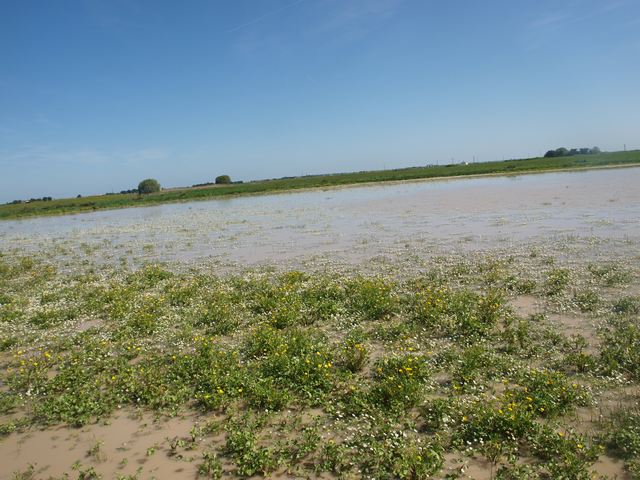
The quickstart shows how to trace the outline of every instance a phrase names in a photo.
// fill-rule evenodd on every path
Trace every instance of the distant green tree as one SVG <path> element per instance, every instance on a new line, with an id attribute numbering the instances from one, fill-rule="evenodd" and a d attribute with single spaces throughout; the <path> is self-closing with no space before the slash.
<path id="1" fill-rule="evenodd" d="M 600 148 L 596 146 L 595 146 L 591 148 L 590 151 L 591 154 L 600 154 L 601 152 Z"/>
<path id="2" fill-rule="evenodd" d="M 147 194 L 156 192 L 160 192 L 161 187 L 158 181 L 154 179 L 149 178 L 144 180 L 139 183 L 138 188 L 138 193 L 143 194 Z"/>
<path id="3" fill-rule="evenodd" d="M 232 183 L 231 179 L 229 175 L 220 175 L 215 178 L 215 184 L 230 184 Z"/>

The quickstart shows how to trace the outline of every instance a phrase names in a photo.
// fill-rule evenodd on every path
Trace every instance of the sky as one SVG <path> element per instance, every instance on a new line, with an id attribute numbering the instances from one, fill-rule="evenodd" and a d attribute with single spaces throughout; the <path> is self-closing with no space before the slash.
<path id="1" fill-rule="evenodd" d="M 206 183 L 222 173 L 240 180 L 445 163 L 539 156 L 550 148 L 596 146 L 609 151 L 640 147 L 640 0 L 210 0 L 179 2 L 171 0 L 4 0 L 0 2 L 0 200 L 83 195 L 135 188 L 142 178 L 156 177 L 164 187 Z"/>

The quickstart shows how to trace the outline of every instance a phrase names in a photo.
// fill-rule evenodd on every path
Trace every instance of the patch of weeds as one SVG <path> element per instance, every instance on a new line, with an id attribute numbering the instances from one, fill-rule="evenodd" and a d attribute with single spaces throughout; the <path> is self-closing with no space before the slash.
<path id="1" fill-rule="evenodd" d="M 631 279 L 631 274 L 619 265 L 615 264 L 590 264 L 587 268 L 590 273 L 602 284 L 610 287 L 628 283 Z"/>
<path id="2" fill-rule="evenodd" d="M 362 370 L 367 361 L 369 353 L 367 347 L 364 342 L 364 335 L 361 330 L 354 330 L 348 335 L 340 350 L 340 362 L 341 366 L 352 373 L 356 373 Z"/>
<path id="3" fill-rule="evenodd" d="M 104 442 L 100 441 L 96 441 L 93 445 L 87 452 L 87 457 L 90 457 L 94 461 L 98 462 L 102 462 L 107 459 L 104 453 L 103 448 Z"/>
<path id="4" fill-rule="evenodd" d="M 582 346 L 578 346 L 577 348 L 569 350 L 558 362 L 553 365 L 555 369 L 569 373 L 585 373 L 598 371 L 598 363 L 596 358 L 590 354 L 584 351 Z"/>
<path id="5" fill-rule="evenodd" d="M 509 359 L 502 356 L 498 356 L 481 344 L 476 344 L 456 353 L 450 352 L 456 357 L 453 363 L 452 374 L 452 381 L 455 389 L 469 390 L 474 388 L 483 379 L 494 379 L 500 377 L 513 366 L 513 362 Z"/>
<path id="6" fill-rule="evenodd" d="M 148 288 L 153 287 L 168 279 L 172 278 L 174 274 L 160 265 L 150 264 L 132 274 L 127 278 L 127 282 L 132 285 L 136 285 L 141 287 Z"/>
<path id="7" fill-rule="evenodd" d="M 529 438 L 537 432 L 538 425 L 535 419 L 535 413 L 529 408 L 505 398 L 504 402 L 477 401 L 468 406 L 464 412 L 459 414 L 459 425 L 452 434 L 452 443 L 460 447 L 468 445 L 482 445 L 494 442 L 516 442 L 522 439 Z"/>
<path id="8" fill-rule="evenodd" d="M 378 424 L 359 431 L 349 440 L 340 445 L 330 444 L 326 445 L 323 452 L 324 464 L 334 472 L 345 472 L 353 469 L 353 463 L 357 467 L 359 476 L 380 478 L 389 480 L 398 478 L 409 479 L 420 479 L 429 478 L 441 470 L 444 460 L 443 456 L 444 448 L 437 439 L 427 439 L 423 437 L 409 434 L 402 428 L 397 427 L 379 418 Z"/>
<path id="9" fill-rule="evenodd" d="M 276 456 L 274 450 L 270 448 L 259 446 L 256 434 L 259 425 L 246 416 L 239 419 L 229 421 L 226 427 L 227 435 L 225 447 L 225 453 L 231 457 L 236 463 L 238 475 L 249 477 L 256 474 L 266 475 L 276 469 L 278 465 Z"/>
<path id="10" fill-rule="evenodd" d="M 492 290 L 482 295 L 466 290 L 457 291 L 444 287 L 433 288 L 429 287 L 415 295 L 414 318 L 417 323 L 444 336 L 449 336 L 454 338 L 465 337 L 483 336 L 490 332 L 497 323 L 502 313 L 504 298 L 500 292 Z"/>
<path id="11" fill-rule="evenodd" d="M 272 380 L 274 386 L 297 394 L 300 398 L 315 404 L 320 403 L 324 394 L 328 392 L 333 386 L 335 371 L 333 364 L 334 360 L 334 354 L 327 344 L 325 337 L 317 332 L 311 332 L 295 328 L 281 331 L 269 326 L 264 326 L 257 329 L 246 341 L 244 351 L 248 361 L 248 365 L 251 370 L 258 378 Z"/>
<path id="12" fill-rule="evenodd" d="M 625 374 L 635 379 L 640 379 L 640 326 L 632 320 L 622 319 L 619 318 L 611 320 L 609 328 L 605 332 L 603 341 L 600 352 L 600 362 L 605 372 L 610 374 L 618 372 Z"/>
<path id="13" fill-rule="evenodd" d="M 395 293 L 393 284 L 378 278 L 369 278 L 359 277 L 349 281 L 346 286 L 346 293 L 351 311 L 365 320 L 377 320 L 389 317 L 396 312 L 398 304 L 398 299 Z"/>
<path id="14" fill-rule="evenodd" d="M 159 320 L 163 317 L 166 305 L 163 298 L 153 295 L 144 295 L 134 303 L 129 311 L 127 322 L 127 327 L 131 328 L 135 334 L 142 335 L 151 335 L 157 327 Z"/>
<path id="15" fill-rule="evenodd" d="M 222 292 L 217 292 L 207 297 L 203 305 L 198 307 L 195 314 L 195 324 L 200 327 L 206 327 L 208 335 L 226 335 L 231 333 L 237 329 L 240 323 L 239 319 L 234 314 L 238 307 L 230 296 Z"/>
<path id="16" fill-rule="evenodd" d="M 590 312 L 594 312 L 600 304 L 600 299 L 598 295 L 595 291 L 591 290 L 575 293 L 573 299 L 574 303 L 577 305 L 581 312 L 585 313 Z"/>
<path id="17" fill-rule="evenodd" d="M 535 280 L 530 278 L 521 278 L 514 276 L 507 278 L 504 287 L 507 290 L 509 290 L 521 295 L 532 294 L 536 290 L 537 284 Z"/>
<path id="18" fill-rule="evenodd" d="M 524 406 L 541 416 L 550 417 L 561 415 L 569 412 L 576 406 L 587 406 L 591 400 L 591 396 L 588 390 L 580 384 L 571 381 L 563 373 L 546 370 L 530 369 L 521 372 L 517 377 L 518 387 L 508 388 L 505 395 L 511 398 L 513 402 Z"/>
<path id="19" fill-rule="evenodd" d="M 274 411 L 282 410 L 293 398 L 290 392 L 278 385 L 273 378 L 258 378 L 247 386 L 245 392 L 245 397 L 248 405 L 257 410 Z"/>
<path id="20" fill-rule="evenodd" d="M 202 463 L 198 467 L 198 475 L 204 477 L 209 478 L 214 480 L 218 480 L 222 478 L 223 472 L 222 464 L 216 455 L 216 454 L 210 451 L 205 451 L 202 455 Z"/>
<path id="21" fill-rule="evenodd" d="M 640 314 L 640 297 L 636 296 L 628 296 L 619 299 L 613 304 L 612 309 L 616 314 L 625 315 L 633 315 Z"/>
<path id="22" fill-rule="evenodd" d="M 505 317 L 502 331 L 500 333 L 501 344 L 500 349 L 506 353 L 511 354 L 518 354 L 524 356 L 531 356 L 538 352 L 541 348 L 537 336 L 539 336 L 539 328 L 536 324 L 536 322 L 529 319 L 520 319 L 511 315 Z"/>
<path id="23" fill-rule="evenodd" d="M 11 479 L 14 480 L 32 480 L 36 478 L 35 467 L 33 464 L 29 464 L 26 470 L 13 472 Z"/>
<path id="24" fill-rule="evenodd" d="M 116 476 L 116 480 L 140 480 L 142 472 L 142 467 L 138 467 L 135 474 L 125 475 L 117 474 Z"/>
<path id="25" fill-rule="evenodd" d="M 414 355 L 385 357 L 375 364 L 374 384 L 371 390 L 371 399 L 376 404 L 391 409 L 403 409 L 415 406 L 420 398 L 425 381 L 429 378 L 432 368 L 429 362 L 425 357 Z"/>
<path id="26" fill-rule="evenodd" d="M 19 341 L 17 337 L 9 336 L 0 339 L 0 352 L 8 351 L 8 350 L 17 345 Z"/>
<path id="27" fill-rule="evenodd" d="M 9 421 L 5 423 L 0 424 L 0 437 L 2 437 L 18 431 L 23 428 L 28 426 L 32 422 L 27 418 L 23 418 L 21 419 L 17 419 Z"/>
<path id="28" fill-rule="evenodd" d="M 77 480 L 98 480 L 102 479 L 102 475 L 97 472 L 93 466 L 84 467 L 80 462 L 77 462 L 72 465 L 72 469 L 77 472 L 78 475 Z"/>
<path id="29" fill-rule="evenodd" d="M 584 471 L 586 467 L 596 461 L 601 452 L 601 448 L 584 435 L 569 431 L 559 430 L 549 425 L 543 425 L 537 434 L 532 438 L 532 451 L 539 458 L 551 463 L 557 463 L 558 472 L 562 472 L 561 467 L 580 472 Z"/>
<path id="30" fill-rule="evenodd" d="M 555 268 L 548 272 L 544 287 L 545 294 L 549 296 L 556 296 L 565 291 L 569 284 L 571 278 L 571 274 L 569 270 L 565 268 Z"/>
<path id="31" fill-rule="evenodd" d="M 34 326 L 43 329 L 47 329 L 69 320 L 72 320 L 77 317 L 77 312 L 75 308 L 70 307 L 68 308 L 59 308 L 61 309 L 53 308 L 45 308 L 34 313 L 34 314 L 28 321 Z"/>
<path id="32" fill-rule="evenodd" d="M 609 452 L 617 457 L 623 458 L 627 460 L 640 459 L 640 409 L 637 405 L 631 408 L 617 409 L 611 416 L 608 421 L 606 431 L 603 436 Z"/>
<path id="33" fill-rule="evenodd" d="M 213 338 L 197 336 L 194 340 L 196 347 L 192 355 L 175 355 L 166 360 L 169 370 L 169 376 L 160 374 L 158 386 L 164 391 L 172 392 L 172 396 L 166 399 L 177 406 L 184 402 L 193 394 L 201 406 L 207 410 L 215 410 L 225 407 L 231 401 L 242 394 L 245 381 L 246 370 L 241 366 L 238 352 L 221 348 Z M 171 385 L 175 388 L 167 389 L 167 381 L 162 378 L 172 379 Z"/>
<path id="34" fill-rule="evenodd" d="M 9 392 L 0 392 L 0 415 L 5 415 L 12 412 L 20 403 L 20 397 L 16 395 Z"/>
<path id="35" fill-rule="evenodd" d="M 304 324 L 309 324 L 328 320 L 341 314 L 345 310 L 346 294 L 346 288 L 333 280 L 322 277 L 305 288 L 302 293 L 303 300 L 306 306 L 306 315 L 310 319 Z"/>
<path id="36" fill-rule="evenodd" d="M 459 424 L 463 421 L 469 420 L 463 413 L 464 409 L 458 400 L 454 400 L 447 398 L 431 399 L 420 406 L 420 417 L 423 422 L 422 429 L 429 433 L 434 433 L 443 432 Z"/>
<path id="37" fill-rule="evenodd" d="M 501 466 L 496 473 L 495 478 L 497 480 L 537 480 L 541 478 L 540 466 L 535 465 L 510 464 Z"/>

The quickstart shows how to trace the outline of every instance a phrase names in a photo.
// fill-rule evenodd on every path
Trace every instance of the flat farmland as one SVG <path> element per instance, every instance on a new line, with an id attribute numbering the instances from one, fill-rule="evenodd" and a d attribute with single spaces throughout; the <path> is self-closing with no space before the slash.
<path id="1" fill-rule="evenodd" d="M 634 478 L 640 475 L 640 248 L 640 168 L 370 185 L 186 203 L 0 222 L 0 478 L 384 478 Z"/>

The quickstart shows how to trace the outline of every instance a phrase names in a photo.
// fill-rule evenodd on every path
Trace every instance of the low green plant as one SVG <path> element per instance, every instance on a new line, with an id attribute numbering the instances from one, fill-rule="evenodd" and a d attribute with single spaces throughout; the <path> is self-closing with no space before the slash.
<path id="1" fill-rule="evenodd" d="M 565 268 L 556 268 L 548 271 L 547 278 L 545 284 L 545 291 L 546 295 L 551 296 L 555 296 L 565 291 L 569 284 L 571 279 L 571 275 L 569 270 Z"/>
<path id="2" fill-rule="evenodd" d="M 205 451 L 202 455 L 202 463 L 198 467 L 198 475 L 204 477 L 209 478 L 214 480 L 218 480 L 222 478 L 223 472 L 222 463 L 214 453 L 210 451 Z"/>

